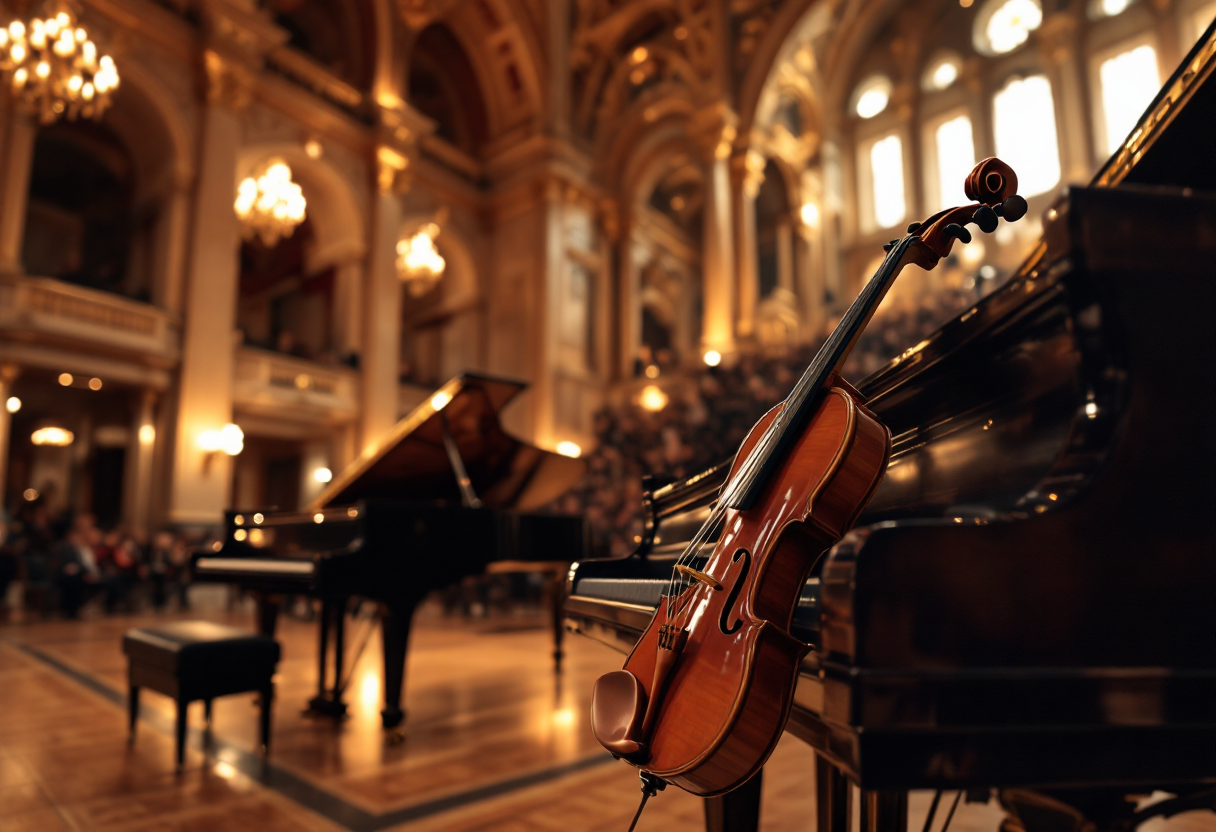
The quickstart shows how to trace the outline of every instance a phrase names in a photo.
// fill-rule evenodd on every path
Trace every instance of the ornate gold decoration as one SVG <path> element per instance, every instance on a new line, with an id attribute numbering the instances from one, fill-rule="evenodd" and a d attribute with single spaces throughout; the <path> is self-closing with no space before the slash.
<path id="1" fill-rule="evenodd" d="M 205 98 L 209 104 L 217 105 L 231 111 L 239 113 L 246 109 L 252 101 L 255 78 L 253 73 L 246 67 L 221 55 L 216 51 L 208 49 L 204 51 Z"/>

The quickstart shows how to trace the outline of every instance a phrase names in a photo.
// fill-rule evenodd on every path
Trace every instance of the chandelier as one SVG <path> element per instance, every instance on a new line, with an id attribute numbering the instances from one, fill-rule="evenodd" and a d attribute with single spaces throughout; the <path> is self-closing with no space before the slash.
<path id="1" fill-rule="evenodd" d="M 237 215 L 244 225 L 243 236 L 247 241 L 256 235 L 266 247 L 272 247 L 282 239 L 291 236 L 295 229 L 305 218 L 306 200 L 299 185 L 292 181 L 292 170 L 282 159 L 272 159 L 265 163 L 260 169 L 240 183 L 234 207 Z"/>
<path id="2" fill-rule="evenodd" d="M 446 266 L 446 260 L 438 253 L 434 242 L 441 229 L 434 223 L 427 223 L 413 236 L 399 240 L 396 247 L 397 253 L 396 267 L 399 278 L 406 283 L 411 296 L 418 297 L 426 294 L 436 285 L 443 274 Z"/>
<path id="3" fill-rule="evenodd" d="M 108 55 L 99 55 L 97 47 L 85 29 L 79 26 L 71 6 L 61 0 L 52 0 L 43 7 L 42 17 L 35 17 L 27 21 L 16 19 L 0 30 L 0 69 L 10 76 L 13 93 L 47 125 L 65 116 L 69 119 L 80 117 L 99 119 L 110 105 L 110 94 L 119 86 L 119 78 L 113 59 Z"/>

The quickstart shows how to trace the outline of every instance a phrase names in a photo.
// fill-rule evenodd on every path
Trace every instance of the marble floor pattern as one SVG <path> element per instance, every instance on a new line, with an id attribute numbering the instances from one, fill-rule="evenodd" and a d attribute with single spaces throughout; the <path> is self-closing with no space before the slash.
<path id="1" fill-rule="evenodd" d="M 193 705 L 191 741 L 183 773 L 173 773 L 170 700 L 151 692 L 145 696 L 137 743 L 127 745 L 125 721 L 125 665 L 120 636 L 129 628 L 180 617 L 206 618 L 252 627 L 249 609 L 227 610 L 221 605 L 182 615 L 145 615 L 0 625 L 0 830 L 103 830 L 109 832 L 252 830 L 566 830 L 624 832 L 638 800 L 637 776 L 628 767 L 606 760 L 591 736 L 587 720 L 590 684 L 597 675 L 620 664 L 620 656 L 588 640 L 570 636 L 561 680 L 552 673 L 550 635 L 540 613 L 468 621 L 445 618 L 433 607 L 421 610 L 413 633 L 406 682 L 407 735 L 403 744 L 386 744 L 379 726 L 381 682 L 378 637 L 373 634 L 347 688 L 350 717 L 340 724 L 304 717 L 300 709 L 316 688 L 316 625 L 284 617 L 279 628 L 285 656 L 279 666 L 270 767 L 254 753 L 257 719 L 252 694 L 216 700 L 210 741 L 202 734 L 202 705 Z M 813 756 L 808 747 L 787 735 L 765 769 L 762 832 L 790 832 L 813 829 Z M 650 802 L 638 832 L 691 832 L 704 828 L 701 800 L 670 788 Z M 963 804 L 950 827 L 955 832 L 995 832 L 1001 816 L 995 804 Z M 1191 812 L 1145 832 L 1216 832 L 1216 816 Z M 920 831 L 931 794 L 913 793 L 908 828 Z M 348 644 L 358 643 L 366 622 L 348 624 Z"/>

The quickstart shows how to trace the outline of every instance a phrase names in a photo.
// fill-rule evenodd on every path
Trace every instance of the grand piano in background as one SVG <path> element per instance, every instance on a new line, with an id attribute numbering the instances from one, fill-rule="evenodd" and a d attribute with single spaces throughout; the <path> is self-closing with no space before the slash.
<path id="1" fill-rule="evenodd" d="M 194 580 L 235 584 L 258 594 L 260 630 L 272 634 L 281 595 L 306 595 L 321 598 L 318 695 L 310 703 L 311 711 L 342 716 L 344 626 L 349 598 L 356 597 L 381 602 L 384 661 L 384 728 L 395 729 L 404 719 L 401 696 L 409 629 L 415 606 L 430 592 L 484 571 L 542 571 L 564 576 L 564 565 L 585 555 L 587 535 L 582 517 L 535 513 L 573 486 L 584 474 L 585 463 L 536 448 L 508 435 L 499 424 L 498 412 L 526 386 L 522 383 L 466 373 L 445 384 L 403 420 L 384 441 L 345 470 L 302 512 L 266 510 L 228 512 L 221 548 L 194 557 Z M 561 659 L 560 592 L 555 593 L 555 662 Z M 331 632 L 334 643 L 333 687 L 327 687 L 327 655 Z"/>
<path id="2" fill-rule="evenodd" d="M 1128 828 L 1152 813 L 1216 807 L 1216 254 L 1216 36 L 1210 27 L 1121 149 L 1088 187 L 1071 189 L 1045 215 L 1043 239 L 1010 282 L 863 381 L 859 389 L 894 437 L 890 468 L 856 529 L 817 564 L 792 620 L 792 634 L 815 646 L 803 666 L 787 731 L 816 749 L 819 832 L 848 830 L 850 782 L 861 787 L 862 830 L 907 830 L 907 789 L 968 790 L 984 799 L 995 786 L 1007 811 L 1006 832 Z M 567 627 L 627 652 L 648 623 L 679 552 L 704 519 L 729 467 L 729 461 L 687 480 L 650 491 L 647 527 L 641 547 L 628 559 L 576 563 L 568 584 Z M 759 777 L 735 792 L 706 802 L 711 830 L 756 830 L 760 789 Z M 1157 789 L 1179 795 L 1136 816 L 1125 796 Z"/>

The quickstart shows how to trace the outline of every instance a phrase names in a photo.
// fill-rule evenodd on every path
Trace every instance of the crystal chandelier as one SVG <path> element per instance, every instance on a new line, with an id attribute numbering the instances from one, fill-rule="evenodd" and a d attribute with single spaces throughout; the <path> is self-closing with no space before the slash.
<path id="1" fill-rule="evenodd" d="M 265 163 L 260 169 L 240 183 L 234 207 L 237 215 L 244 225 L 243 238 L 249 240 L 256 235 L 266 247 L 272 247 L 282 239 L 291 236 L 295 229 L 305 218 L 306 200 L 299 185 L 292 181 L 292 170 L 282 159 L 272 159 Z"/>
<path id="2" fill-rule="evenodd" d="M 396 267 L 399 278 L 406 283 L 411 296 L 418 297 L 426 294 L 436 285 L 443 274 L 446 266 L 446 261 L 437 251 L 434 242 L 440 231 L 438 225 L 428 222 L 413 236 L 399 240 L 396 247 L 397 253 Z"/>
<path id="3" fill-rule="evenodd" d="M 49 124 L 64 116 L 70 119 L 81 117 L 99 119 L 110 105 L 110 95 L 119 86 L 119 78 L 113 59 L 108 55 L 99 55 L 97 47 L 85 29 L 77 25 L 77 18 L 71 6 L 61 0 L 52 0 L 43 7 L 42 16 L 25 21 L 16 18 L 5 28 L 0 28 L 0 68 L 10 77 L 13 94 L 38 115 L 42 123 Z"/>

